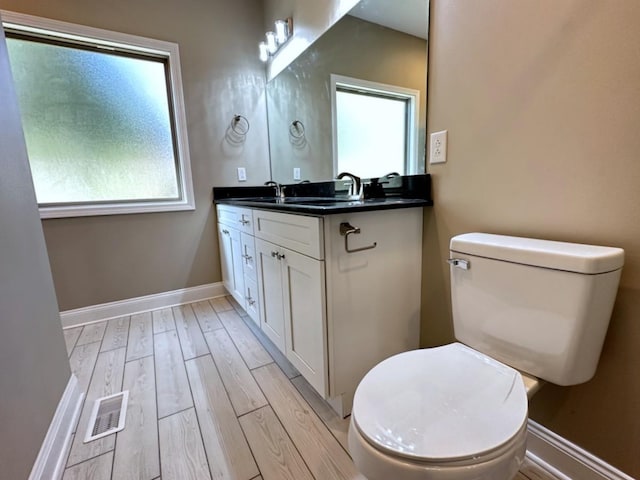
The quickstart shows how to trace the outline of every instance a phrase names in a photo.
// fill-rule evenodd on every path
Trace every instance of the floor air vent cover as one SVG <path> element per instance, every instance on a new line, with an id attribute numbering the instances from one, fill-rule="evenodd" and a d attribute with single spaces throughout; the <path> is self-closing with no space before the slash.
<path id="1" fill-rule="evenodd" d="M 120 431 L 124 428 L 128 398 L 128 391 L 124 391 L 118 393 L 97 399 L 94 404 L 84 441 L 86 443 Z"/>

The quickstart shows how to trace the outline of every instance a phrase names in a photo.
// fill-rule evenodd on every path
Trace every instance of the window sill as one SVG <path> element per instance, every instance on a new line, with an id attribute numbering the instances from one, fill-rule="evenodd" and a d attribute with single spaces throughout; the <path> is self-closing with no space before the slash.
<path id="1" fill-rule="evenodd" d="M 121 203 L 93 205 L 48 206 L 40 206 L 39 209 L 41 219 L 68 218 L 75 217 L 96 216 L 151 213 L 195 210 L 195 202 L 190 202 L 179 201 L 175 202 L 165 202 L 127 203 Z"/>

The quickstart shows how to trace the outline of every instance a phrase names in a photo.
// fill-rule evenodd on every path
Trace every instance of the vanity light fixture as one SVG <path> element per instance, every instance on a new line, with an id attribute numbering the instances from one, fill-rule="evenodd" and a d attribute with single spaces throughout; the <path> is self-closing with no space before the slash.
<path id="1" fill-rule="evenodd" d="M 274 32 L 270 31 L 265 34 L 266 38 L 266 44 L 268 53 L 271 55 L 275 54 L 278 49 L 278 45 L 276 41 L 276 35 Z"/>
<path id="2" fill-rule="evenodd" d="M 265 62 L 278 51 L 281 46 L 285 44 L 292 35 L 293 31 L 293 25 L 292 18 L 290 17 L 285 20 L 277 20 L 275 23 L 275 31 L 270 31 L 265 34 L 265 40 L 259 44 L 259 57 L 261 61 Z"/>
<path id="3" fill-rule="evenodd" d="M 269 55 L 266 42 L 261 42 L 259 45 L 259 57 L 262 62 L 266 62 L 268 60 L 269 56 Z"/>
<path id="4" fill-rule="evenodd" d="M 275 23 L 275 35 L 277 44 L 280 45 L 284 44 L 288 39 L 290 34 L 289 33 L 290 30 L 289 25 L 291 18 L 287 20 L 277 20 Z"/>

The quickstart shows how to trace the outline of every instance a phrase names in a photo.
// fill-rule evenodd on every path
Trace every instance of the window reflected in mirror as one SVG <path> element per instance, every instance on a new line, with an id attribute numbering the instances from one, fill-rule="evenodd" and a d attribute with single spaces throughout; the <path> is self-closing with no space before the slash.
<path id="1" fill-rule="evenodd" d="M 354 172 L 364 178 L 381 177 L 393 170 L 403 175 L 416 173 L 417 141 L 417 129 L 416 106 L 419 102 L 420 91 L 332 75 L 333 113 L 334 133 L 333 138 L 334 176 L 343 171 Z"/>

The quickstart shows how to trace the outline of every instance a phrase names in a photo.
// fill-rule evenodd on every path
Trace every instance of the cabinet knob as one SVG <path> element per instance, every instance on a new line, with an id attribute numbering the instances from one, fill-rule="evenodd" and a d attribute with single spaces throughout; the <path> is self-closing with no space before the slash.
<path id="1" fill-rule="evenodd" d="M 229 235 L 229 231 L 225 229 L 223 229 L 222 232 L 224 234 Z"/>
<path id="2" fill-rule="evenodd" d="M 243 218 L 238 221 L 243 225 L 246 225 L 250 223 L 250 221 L 246 220 Z"/>
<path id="3" fill-rule="evenodd" d="M 241 256 L 248 262 L 252 260 L 252 256 L 245 254 Z"/>
<path id="4" fill-rule="evenodd" d="M 276 251 L 271 251 L 271 256 L 278 259 L 279 260 L 281 260 L 285 258 L 285 254 L 282 254 Z"/>

